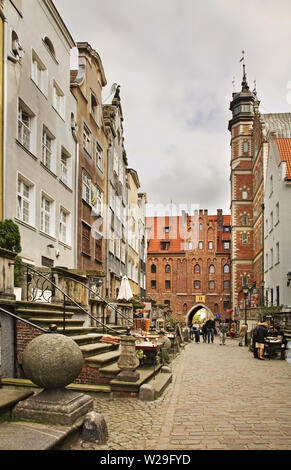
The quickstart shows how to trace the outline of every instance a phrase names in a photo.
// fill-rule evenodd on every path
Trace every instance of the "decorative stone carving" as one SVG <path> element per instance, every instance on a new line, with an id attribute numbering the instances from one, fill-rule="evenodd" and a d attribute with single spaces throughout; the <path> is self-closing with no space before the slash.
<path id="1" fill-rule="evenodd" d="M 136 339 L 131 336 L 121 336 L 121 352 L 120 357 L 117 364 L 121 371 L 116 378 L 116 380 L 130 382 L 135 382 L 139 379 L 140 375 L 136 370 L 139 365 L 139 361 L 136 354 L 136 350 L 135 345 Z"/>

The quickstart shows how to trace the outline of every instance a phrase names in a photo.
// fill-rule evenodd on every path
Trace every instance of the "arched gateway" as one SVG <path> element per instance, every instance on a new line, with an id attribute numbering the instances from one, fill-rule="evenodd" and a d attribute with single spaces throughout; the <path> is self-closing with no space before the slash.
<path id="1" fill-rule="evenodd" d="M 185 320 L 186 325 L 191 325 L 193 317 L 199 310 L 204 309 L 205 316 L 205 320 L 212 319 L 214 319 L 214 316 L 210 309 L 205 305 L 200 303 L 201 304 L 197 304 L 192 307 L 191 308 L 186 315 Z"/>

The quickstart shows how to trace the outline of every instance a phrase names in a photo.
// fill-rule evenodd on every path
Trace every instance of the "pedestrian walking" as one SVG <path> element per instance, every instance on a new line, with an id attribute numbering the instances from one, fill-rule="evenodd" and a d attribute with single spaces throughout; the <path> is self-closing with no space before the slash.
<path id="1" fill-rule="evenodd" d="M 193 326 L 194 326 L 194 332 L 195 338 L 195 342 L 198 343 L 200 342 L 200 325 L 197 321 Z"/>
<path id="2" fill-rule="evenodd" d="M 253 354 L 254 358 L 258 358 L 258 348 L 256 346 L 257 340 L 257 336 L 260 323 L 258 322 L 254 329 L 253 328 L 252 336 Z"/>
<path id="3" fill-rule="evenodd" d="M 226 323 L 225 322 L 220 326 L 221 340 L 220 345 L 225 345 L 226 343 L 226 334 L 228 330 L 228 327 Z"/>
<path id="4" fill-rule="evenodd" d="M 206 343 L 207 337 L 207 329 L 205 321 L 202 326 L 202 333 L 203 339 L 203 343 Z"/>
<path id="5" fill-rule="evenodd" d="M 213 343 L 214 341 L 214 334 L 215 324 L 214 320 L 209 319 L 209 320 L 206 321 L 207 335 L 208 344 Z"/>

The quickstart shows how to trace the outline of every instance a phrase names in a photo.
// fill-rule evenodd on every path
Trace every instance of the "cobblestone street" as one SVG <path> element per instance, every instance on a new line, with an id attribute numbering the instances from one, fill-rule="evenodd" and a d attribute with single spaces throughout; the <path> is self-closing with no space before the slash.
<path id="1" fill-rule="evenodd" d="M 105 416 L 109 432 L 109 440 L 107 446 L 75 445 L 74 449 L 94 449 L 110 450 L 135 449 L 150 450 L 154 449 L 165 450 L 217 449 L 228 450 L 291 449 L 291 367 L 286 361 L 274 360 L 259 361 L 244 347 L 238 347 L 238 341 L 228 339 L 226 346 L 219 346 L 219 341 L 216 337 L 214 344 L 188 344 L 183 352 L 176 359 L 173 365 L 173 381 L 162 397 L 154 402 L 142 402 L 138 400 L 125 398 L 111 400 L 106 397 L 96 397 L 94 408 Z"/>

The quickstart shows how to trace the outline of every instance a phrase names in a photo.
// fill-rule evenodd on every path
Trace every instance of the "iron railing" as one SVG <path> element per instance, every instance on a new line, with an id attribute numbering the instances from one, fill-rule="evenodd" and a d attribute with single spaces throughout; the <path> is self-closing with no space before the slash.
<path id="1" fill-rule="evenodd" d="M 61 295 L 62 299 L 63 316 L 62 329 L 62 333 L 66 335 L 66 315 L 68 306 L 75 306 L 103 328 L 103 332 L 106 330 L 115 334 L 116 332 L 114 329 L 102 322 L 88 312 L 85 308 L 69 295 L 56 285 L 54 276 L 51 272 L 46 275 L 27 265 L 23 265 L 19 268 L 26 270 L 26 289 L 27 301 L 34 302 L 43 302 L 50 303 L 57 291 Z M 11 265 L 15 263 L 10 263 Z"/>
<path id="2" fill-rule="evenodd" d="M 43 333 L 52 333 L 53 331 L 53 329 L 47 330 L 37 325 L 36 325 L 28 320 L 24 319 L 1 307 L 0 308 L 0 312 L 12 317 L 17 320 L 26 324 L 42 332 Z"/>

